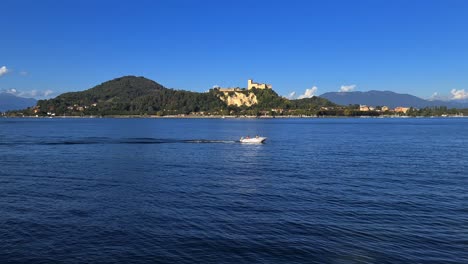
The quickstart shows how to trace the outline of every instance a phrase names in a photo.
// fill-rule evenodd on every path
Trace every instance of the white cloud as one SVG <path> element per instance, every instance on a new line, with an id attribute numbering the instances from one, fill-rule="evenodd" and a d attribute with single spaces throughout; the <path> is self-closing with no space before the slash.
<path id="1" fill-rule="evenodd" d="M 289 93 L 287 97 L 286 95 L 286 98 L 292 100 L 292 99 L 296 99 L 296 92 L 291 92 L 290 95 Z"/>
<path id="2" fill-rule="evenodd" d="M 357 86 L 355 85 L 342 85 L 339 92 L 350 92 L 354 90 Z"/>
<path id="3" fill-rule="evenodd" d="M 315 95 L 318 89 L 316 86 L 311 87 L 313 88 L 307 89 L 305 90 L 304 94 L 297 96 L 297 93 L 294 91 L 290 93 L 286 96 L 284 97 L 290 100 L 298 99 L 311 98 Z"/>
<path id="4" fill-rule="evenodd" d="M 430 101 L 438 100 L 447 101 L 451 99 L 446 95 L 442 95 L 437 92 L 435 92 L 427 99 Z"/>
<path id="5" fill-rule="evenodd" d="M 26 71 L 21 71 L 19 74 L 22 76 L 28 76 L 29 73 Z"/>
<path id="6" fill-rule="evenodd" d="M 298 99 L 309 98 L 313 97 L 317 91 L 318 90 L 317 86 L 313 86 L 312 88 L 308 89 L 305 90 L 304 94 L 299 96 Z"/>
<path id="7" fill-rule="evenodd" d="M 54 93 L 52 90 L 48 89 L 44 91 L 43 90 L 43 95 L 44 97 L 48 97 Z"/>
<path id="8" fill-rule="evenodd" d="M 17 93 L 17 90 L 15 89 L 9 89 L 5 91 L 6 93 L 15 94 Z"/>
<path id="9" fill-rule="evenodd" d="M 451 92 L 452 96 L 451 99 L 454 100 L 459 100 L 468 99 L 468 90 L 466 93 L 464 89 L 456 90 L 457 89 L 452 89 Z"/>
<path id="10" fill-rule="evenodd" d="M 9 71 L 6 66 L 2 66 L 1 68 L 0 66 L 0 76 L 2 76 L 9 72 Z"/>
<path id="11" fill-rule="evenodd" d="M 19 96 L 26 97 L 36 97 L 38 93 L 38 91 L 36 90 L 31 90 L 29 91 L 24 91 L 19 94 Z"/>

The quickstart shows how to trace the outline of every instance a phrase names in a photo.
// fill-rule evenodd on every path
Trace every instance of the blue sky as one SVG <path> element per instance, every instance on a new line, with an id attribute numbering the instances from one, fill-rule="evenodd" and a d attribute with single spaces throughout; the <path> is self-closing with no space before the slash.
<path id="1" fill-rule="evenodd" d="M 144 76 L 171 88 L 199 91 L 205 91 L 214 85 L 245 87 L 248 78 L 272 84 L 275 91 L 285 96 L 293 92 L 298 96 L 306 91 L 317 94 L 343 89 L 360 91 L 375 90 L 390 90 L 429 98 L 435 93 L 443 97 L 468 96 L 468 0 L 444 0 L 422 1 L 417 0 L 319 1 L 205 1 L 201 0 L 133 1 L 2 0 L 0 7 L 2 26 L 0 33 L 0 90 L 9 90 L 25 96 L 50 97 L 69 91 L 85 90 L 107 80 L 126 75 Z"/>

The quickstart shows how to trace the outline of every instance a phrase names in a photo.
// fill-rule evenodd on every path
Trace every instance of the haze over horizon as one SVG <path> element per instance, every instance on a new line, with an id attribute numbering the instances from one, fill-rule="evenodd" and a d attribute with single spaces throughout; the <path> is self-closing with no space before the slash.
<path id="1" fill-rule="evenodd" d="M 54 97 L 64 92 L 85 90 L 105 81 L 125 75 L 145 76 L 167 87 L 202 92 L 216 85 L 224 87 L 245 87 L 248 78 L 272 84 L 275 91 L 283 96 L 306 97 L 327 92 L 383 90 L 412 94 L 423 98 L 468 99 L 468 49 L 468 38 L 466 33 L 468 2 L 460 0 L 440 1 L 401 1 L 292 1 L 273 3 L 269 1 L 238 1 L 230 3 L 218 1 L 135 1 L 131 3 L 120 1 L 20 1 L 7 0 L 2 2 L 0 13 L 4 22 L 0 52 L 0 90 L 25 97 L 44 98 Z"/>

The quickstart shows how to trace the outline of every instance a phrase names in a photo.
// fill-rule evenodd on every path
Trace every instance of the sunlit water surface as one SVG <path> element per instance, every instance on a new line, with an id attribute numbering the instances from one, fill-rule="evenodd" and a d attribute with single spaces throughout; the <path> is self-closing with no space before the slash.
<path id="1" fill-rule="evenodd" d="M 170 119 L 0 119 L 0 262 L 53 263 L 59 262 L 70 263 L 311 263 L 468 263 L 468 119 Z M 237 142 L 241 136 L 256 134 L 269 137 L 265 145 L 248 145 Z"/>

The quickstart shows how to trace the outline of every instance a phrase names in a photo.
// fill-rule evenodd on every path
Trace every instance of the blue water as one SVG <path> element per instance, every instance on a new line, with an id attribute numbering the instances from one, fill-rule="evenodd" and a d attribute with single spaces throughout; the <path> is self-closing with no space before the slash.
<path id="1" fill-rule="evenodd" d="M 468 119 L 208 119 L 0 119 L 0 263 L 295 263 L 468 263 Z M 256 134 L 269 137 L 264 145 L 246 145 L 238 142 L 239 136 Z"/>

